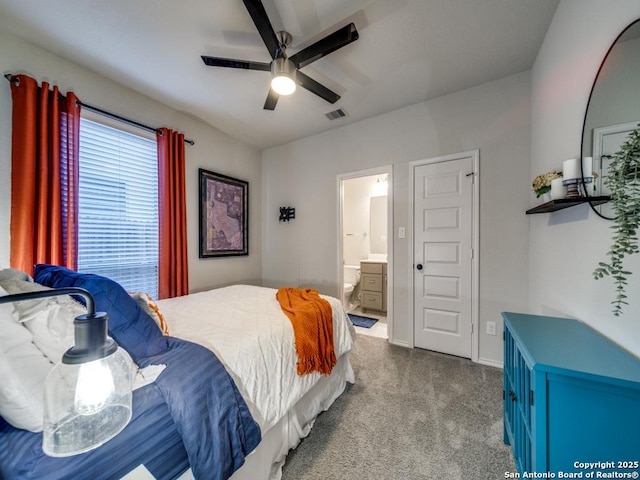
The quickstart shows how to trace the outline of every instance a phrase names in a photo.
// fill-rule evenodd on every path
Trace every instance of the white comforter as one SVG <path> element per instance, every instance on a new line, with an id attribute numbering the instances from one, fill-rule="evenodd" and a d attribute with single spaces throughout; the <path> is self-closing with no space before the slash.
<path id="1" fill-rule="evenodd" d="M 297 375 L 296 368 L 297 355 L 295 349 L 293 330 L 289 319 L 282 311 L 276 297 L 276 289 L 242 285 L 237 285 L 158 301 L 158 306 L 168 325 L 170 335 L 198 343 L 212 350 L 225 365 L 234 379 L 252 414 L 264 433 L 281 419 L 302 396 L 314 385 L 320 376 L 318 373 L 302 376 Z M 354 329 L 339 300 L 332 297 L 321 296 L 330 302 L 333 313 L 334 345 L 337 358 L 351 349 L 355 335 Z"/>

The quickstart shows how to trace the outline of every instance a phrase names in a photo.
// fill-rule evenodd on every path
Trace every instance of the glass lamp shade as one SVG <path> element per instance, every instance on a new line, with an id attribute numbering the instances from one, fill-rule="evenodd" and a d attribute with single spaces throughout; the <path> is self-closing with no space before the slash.
<path id="1" fill-rule="evenodd" d="M 131 418 L 132 406 L 132 368 L 129 357 L 119 348 L 108 356 L 84 363 L 69 364 L 62 362 L 57 364 L 50 372 L 45 383 L 44 405 L 43 450 L 47 455 L 54 457 L 65 457 L 85 452 L 100 446 L 122 431 Z"/>

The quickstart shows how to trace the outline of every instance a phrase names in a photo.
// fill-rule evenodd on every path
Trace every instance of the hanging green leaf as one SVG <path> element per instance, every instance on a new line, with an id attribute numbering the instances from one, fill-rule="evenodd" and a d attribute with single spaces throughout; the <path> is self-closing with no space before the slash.
<path id="1" fill-rule="evenodd" d="M 601 279 L 606 275 L 613 277 L 616 295 L 613 305 L 613 314 L 618 317 L 622 312 L 622 306 L 629 304 L 623 300 L 627 298 L 625 288 L 630 271 L 622 268 L 625 257 L 639 252 L 637 231 L 640 227 L 640 128 L 636 128 L 630 135 L 619 151 L 614 156 L 604 181 L 610 192 L 612 207 L 615 213 L 615 218 L 611 227 L 613 231 L 613 243 L 607 253 L 610 263 L 600 262 L 593 273 L 594 279 Z"/>

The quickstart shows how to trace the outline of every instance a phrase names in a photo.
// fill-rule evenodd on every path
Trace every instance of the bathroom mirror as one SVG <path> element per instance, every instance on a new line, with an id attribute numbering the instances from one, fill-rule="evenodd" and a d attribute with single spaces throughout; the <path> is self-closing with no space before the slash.
<path id="1" fill-rule="evenodd" d="M 636 20 L 625 29 L 612 44 L 600 66 L 592 87 L 585 115 L 582 134 L 581 156 L 593 156 L 593 168 L 597 176 L 593 184 L 585 188 L 587 196 L 608 195 L 602 180 L 607 176 L 607 166 L 610 160 L 610 156 L 616 153 L 630 131 L 636 128 L 640 120 L 640 46 L 640 20 Z M 589 202 L 596 213 L 603 218 L 613 220 L 614 214 L 609 202 L 599 205 Z M 583 177 L 589 177 L 589 172 L 582 172 Z"/>
<path id="2" fill-rule="evenodd" d="M 380 254 L 387 254 L 387 195 L 379 196 L 370 197 L 370 249 L 371 253 Z"/>

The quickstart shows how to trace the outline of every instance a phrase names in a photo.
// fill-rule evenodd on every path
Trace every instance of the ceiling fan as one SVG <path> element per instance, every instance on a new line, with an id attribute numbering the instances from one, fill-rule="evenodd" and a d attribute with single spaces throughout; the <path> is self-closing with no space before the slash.
<path id="1" fill-rule="evenodd" d="M 205 56 L 201 57 L 206 65 L 211 66 L 266 71 L 270 71 L 272 75 L 271 87 L 264 105 L 265 110 L 274 110 L 280 95 L 287 95 L 294 92 L 297 84 L 331 103 L 335 103 L 341 96 L 299 71 L 299 69 L 327 55 L 359 38 L 355 25 L 351 23 L 289 57 L 286 53 L 286 48 L 290 45 L 292 38 L 288 32 L 282 31 L 276 33 L 273 29 L 261 0 L 242 0 L 248 11 L 273 60 L 269 63 Z"/>

